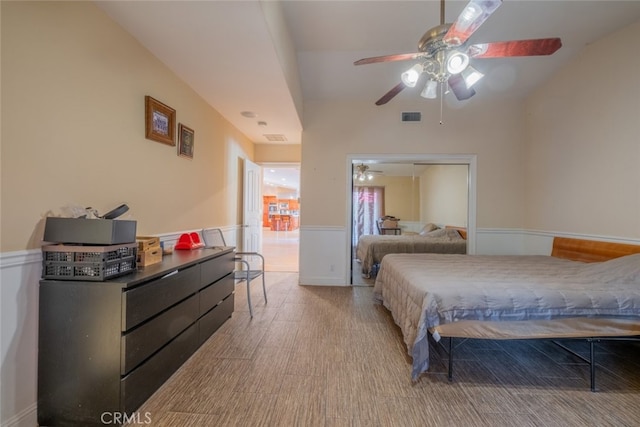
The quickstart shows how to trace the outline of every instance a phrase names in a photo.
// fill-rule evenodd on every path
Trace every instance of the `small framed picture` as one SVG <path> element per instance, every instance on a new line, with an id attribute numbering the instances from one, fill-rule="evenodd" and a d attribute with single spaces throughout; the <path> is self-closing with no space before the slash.
<path id="1" fill-rule="evenodd" d="M 178 154 L 179 156 L 188 158 L 193 159 L 194 147 L 194 130 L 180 123 L 179 128 L 178 135 L 179 133 Z"/>
<path id="2" fill-rule="evenodd" d="M 146 138 L 152 140 L 163 143 L 168 145 L 175 146 L 175 133 L 176 111 L 170 107 L 155 99 L 150 96 L 145 96 L 145 134 Z"/>

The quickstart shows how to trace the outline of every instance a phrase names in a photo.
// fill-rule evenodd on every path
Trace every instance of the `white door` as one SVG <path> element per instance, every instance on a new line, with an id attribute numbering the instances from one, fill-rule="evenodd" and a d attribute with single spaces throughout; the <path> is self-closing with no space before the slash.
<path id="1" fill-rule="evenodd" d="M 243 205 L 243 243 L 242 250 L 249 252 L 261 252 L 262 248 L 262 213 L 263 209 L 262 194 L 262 168 L 258 165 L 246 159 L 244 161 Z"/>

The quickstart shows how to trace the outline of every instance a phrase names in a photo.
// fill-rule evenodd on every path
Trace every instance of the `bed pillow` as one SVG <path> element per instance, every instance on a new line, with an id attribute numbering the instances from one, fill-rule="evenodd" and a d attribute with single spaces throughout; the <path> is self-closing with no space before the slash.
<path id="1" fill-rule="evenodd" d="M 439 237 L 443 237 L 447 236 L 448 229 L 438 229 L 422 234 L 423 236 L 428 237 L 434 238 Z"/>
<path id="2" fill-rule="evenodd" d="M 462 239 L 458 231 L 454 229 L 446 229 L 438 229 L 425 234 L 423 237 L 432 238 L 437 238 L 441 240 L 445 240 L 449 241 L 458 240 Z"/>
<path id="3" fill-rule="evenodd" d="M 432 223 L 427 223 L 421 230 L 418 234 L 423 235 L 423 236 L 430 232 L 435 231 L 433 230 L 437 230 L 440 228 L 438 226 Z"/>
<path id="4" fill-rule="evenodd" d="M 640 284 L 640 254 L 633 254 L 602 262 L 592 263 L 586 264 L 582 269 L 580 274 L 585 275 L 593 279 L 599 280 L 605 283 L 635 283 Z"/>

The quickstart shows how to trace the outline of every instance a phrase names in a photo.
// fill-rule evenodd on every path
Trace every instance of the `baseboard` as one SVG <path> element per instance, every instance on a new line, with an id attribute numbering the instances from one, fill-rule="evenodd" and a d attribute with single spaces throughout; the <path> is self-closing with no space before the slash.
<path id="1" fill-rule="evenodd" d="M 350 284 L 346 284 L 343 278 L 335 277 L 305 276 L 299 276 L 299 284 L 305 286 L 351 286 Z"/>

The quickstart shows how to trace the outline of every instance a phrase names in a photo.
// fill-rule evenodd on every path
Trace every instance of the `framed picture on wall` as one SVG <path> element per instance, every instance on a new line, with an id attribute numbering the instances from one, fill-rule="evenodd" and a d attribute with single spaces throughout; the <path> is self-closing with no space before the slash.
<path id="1" fill-rule="evenodd" d="M 178 135 L 179 133 L 178 154 L 179 156 L 188 158 L 193 159 L 194 147 L 194 130 L 180 123 L 179 128 Z"/>
<path id="2" fill-rule="evenodd" d="M 176 111 L 170 107 L 155 99 L 150 96 L 145 96 L 145 134 L 146 138 L 152 140 L 163 143 L 168 145 L 175 146 L 175 133 Z"/>

